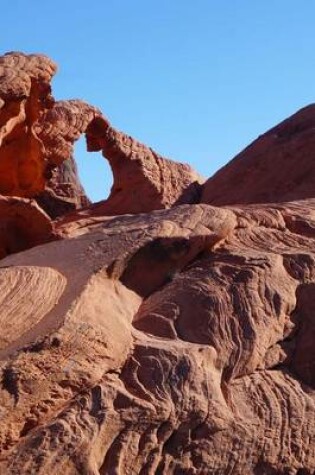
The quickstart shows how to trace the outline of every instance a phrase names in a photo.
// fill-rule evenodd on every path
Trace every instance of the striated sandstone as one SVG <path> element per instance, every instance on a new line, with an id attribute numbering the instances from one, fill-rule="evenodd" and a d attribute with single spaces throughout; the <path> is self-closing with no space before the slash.
<path id="1" fill-rule="evenodd" d="M 97 109 L 78 101 L 61 101 L 45 107 L 32 130 L 45 151 L 37 159 L 48 164 L 53 176 L 46 175 L 41 185 L 45 198 L 37 198 L 52 216 L 61 216 L 53 221 L 34 200 L 26 198 L 20 182 L 14 180 L 16 197 L 0 196 L 0 329 L 0 474 L 126 475 L 182 475 L 312 475 L 315 471 L 315 196 L 312 188 L 313 170 L 312 106 L 273 130 L 290 130 L 280 139 L 271 132 L 261 146 L 261 138 L 204 185 L 200 204 L 201 180 L 190 168 L 167 160 L 123 133 L 116 131 Z M 75 179 L 72 145 L 81 133 L 86 133 L 89 150 L 101 150 L 113 169 L 114 185 L 108 200 L 63 216 L 72 206 L 79 207 L 81 189 Z M 271 166 L 282 168 L 290 156 L 286 174 L 273 177 Z M 23 64 L 30 60 L 21 55 L 16 71 L 30 70 Z M 38 188 L 35 175 L 28 192 L 32 197 Z M 7 98 L 23 84 L 19 81 L 8 90 Z M 309 173 L 302 180 L 298 159 Z M 239 168 L 244 180 L 233 183 L 233 172 L 237 178 Z M 229 205 L 222 207 L 211 205 L 211 201 Z M 16 164 L 3 160 L 17 172 Z M 26 164 L 30 155 L 25 148 Z"/>
<path id="2" fill-rule="evenodd" d="M 268 208 L 256 207 L 222 209 L 204 205 L 186 205 L 147 214 L 100 219 L 70 231 L 67 239 L 47 244 L 2 260 L 3 273 L 10 269 L 17 294 L 22 283 L 18 273 L 29 271 L 36 283 L 36 269 L 54 269 L 52 277 L 38 281 L 37 314 L 31 319 L 21 320 L 29 325 L 2 349 L 3 386 L 0 395 L 4 423 L 1 427 L 3 473 L 122 473 L 205 473 L 218 474 L 313 473 L 315 466 L 315 386 L 312 351 L 298 353 L 297 349 L 311 344 L 314 324 L 311 311 L 304 312 L 315 280 L 315 237 L 291 230 L 286 226 L 287 215 L 305 217 L 303 210 L 315 219 L 315 202 L 310 201 Z M 50 311 L 43 305 L 48 287 L 54 306 Z M 12 304 L 19 308 L 20 300 L 16 299 Z"/>

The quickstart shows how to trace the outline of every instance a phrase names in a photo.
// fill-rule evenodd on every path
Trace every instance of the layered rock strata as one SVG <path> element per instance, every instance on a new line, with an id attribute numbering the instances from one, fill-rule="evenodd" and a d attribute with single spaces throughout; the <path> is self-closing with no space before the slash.
<path id="1" fill-rule="evenodd" d="M 3 136 L 12 138 L 10 153 L 0 149 L 1 188 L 0 209 L 0 327 L 0 474 L 114 474 L 313 475 L 315 467 L 315 195 L 312 191 L 315 113 L 313 106 L 301 111 L 241 153 L 237 159 L 205 183 L 189 167 L 165 159 L 128 136 L 115 130 L 97 109 L 77 101 L 53 102 L 47 91 L 52 72 L 35 76 L 34 65 L 41 71 L 52 64 L 46 57 L 11 54 L 1 61 L 13 68 L 12 78 L 29 74 L 45 89 L 45 99 L 36 103 L 40 111 L 28 127 L 7 99 L 21 90 L 19 110 L 27 105 L 33 93 L 19 82 L 8 85 L 9 72 L 0 69 L 0 90 L 6 116 L 0 115 Z M 85 132 L 89 150 L 101 150 L 112 166 L 115 181 L 109 200 L 63 215 L 69 208 L 56 207 L 56 201 L 50 201 L 50 188 L 61 201 L 66 199 L 61 167 L 68 162 L 71 171 L 72 144 L 80 134 Z M 53 219 L 33 200 L 40 193 L 46 193 L 46 204 Z M 274 168 L 288 166 L 288 174 L 272 176 L 271 162 Z M 73 200 L 82 195 L 79 186 L 72 188 Z M 22 167 L 34 162 L 25 179 Z M 35 156 L 28 143 L 39 143 Z M 303 180 L 299 163 L 308 171 Z M 244 181 L 237 179 L 240 169 Z M 248 185 L 255 179 L 258 187 Z"/>

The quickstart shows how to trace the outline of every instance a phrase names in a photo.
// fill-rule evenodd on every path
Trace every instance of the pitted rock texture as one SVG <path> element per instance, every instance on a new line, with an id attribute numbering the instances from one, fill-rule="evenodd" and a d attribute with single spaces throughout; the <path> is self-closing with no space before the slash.
<path id="1" fill-rule="evenodd" d="M 313 175 L 300 180 L 300 167 L 290 171 L 290 183 L 298 183 L 296 199 L 281 180 L 270 181 L 270 157 L 286 156 L 286 149 L 303 154 L 307 171 L 312 172 L 312 127 L 307 126 L 306 136 L 299 126 L 281 145 L 272 137 L 259 161 L 260 165 L 265 152 L 267 177 L 258 182 L 270 187 L 274 202 L 260 204 L 254 188 L 237 192 L 227 166 L 224 170 L 232 189 L 222 188 L 221 198 L 230 204 L 223 207 L 198 202 L 202 182 L 190 168 L 164 159 L 147 147 L 113 128 L 97 109 L 75 100 L 46 105 L 32 132 L 42 141 L 48 165 L 71 163 L 72 142 L 84 131 L 90 150 L 101 150 L 113 167 L 114 185 L 109 199 L 53 221 L 17 184 L 14 192 L 22 191 L 18 197 L 0 196 L 0 325 L 0 474 L 79 475 L 170 475 L 311 475 L 315 474 L 315 196 L 310 186 Z M 210 179 L 203 188 L 203 199 L 218 192 Z M 254 162 L 243 179 L 251 183 L 250 174 L 256 177 Z M 247 169 L 247 149 L 244 159 L 236 162 Z M 47 197 L 51 215 L 57 211 Z M 56 188 L 64 182 L 55 180 Z"/>
<path id="2" fill-rule="evenodd" d="M 52 98 L 50 94 L 50 81 L 56 70 L 56 65 L 48 58 L 42 55 L 26 55 L 19 53 L 10 53 L 0 57 L 0 194 L 15 195 L 25 197 L 30 197 L 44 188 L 44 177 L 46 165 L 44 157 L 42 144 L 34 131 L 34 125 L 40 118 L 44 110 L 52 106 Z"/>
<path id="3" fill-rule="evenodd" d="M 50 82 L 56 71 L 56 66 L 48 57 L 41 55 L 27 55 L 20 53 L 8 53 L 0 58 L 0 193 L 11 196 L 35 197 L 39 195 L 38 200 L 53 217 L 78 208 L 88 203 L 78 177 L 75 166 L 72 165 L 72 173 L 70 178 L 64 181 L 64 160 L 72 160 L 72 147 L 75 140 L 84 132 L 87 125 L 99 111 L 81 101 L 61 101 L 55 102 L 51 94 Z M 65 202 L 62 209 L 60 202 Z M 51 200 L 46 200 L 49 195 Z"/>
<path id="4" fill-rule="evenodd" d="M 95 108 L 81 101 L 75 100 L 59 101 L 54 103 L 54 106 L 46 111 L 36 125 L 35 130 L 45 147 L 45 158 L 50 165 L 46 168 L 46 175 L 45 190 L 36 195 L 36 200 L 52 218 L 56 218 L 77 209 L 87 206 L 90 202 L 79 179 L 77 167 L 73 155 L 73 144 L 85 131 L 88 125 L 100 112 Z"/>
<path id="5" fill-rule="evenodd" d="M 81 185 L 73 159 L 73 144 L 82 134 L 86 133 L 89 151 L 102 150 L 104 156 L 108 159 L 113 171 L 114 183 L 109 199 L 90 210 L 90 213 L 112 215 L 145 212 L 155 209 L 162 209 L 177 204 L 198 202 L 200 193 L 202 178 L 188 166 L 165 159 L 149 148 L 125 134 L 114 129 L 97 108 L 79 100 L 55 101 L 51 94 L 50 82 L 57 69 L 55 64 L 44 55 L 26 55 L 22 53 L 8 53 L 0 58 L 0 193 L 8 196 L 35 197 L 49 215 L 54 218 L 88 205 L 89 201 Z"/>
<path id="6" fill-rule="evenodd" d="M 109 199 L 92 209 L 97 214 L 115 215 L 120 214 L 146 212 L 157 209 L 169 208 L 173 205 L 188 203 L 198 203 L 203 179 L 188 165 L 171 161 L 162 157 L 150 148 L 127 135 L 114 129 L 107 120 L 101 117 L 96 117 L 88 126 L 86 134 L 88 150 L 93 151 L 102 150 L 103 155 L 107 158 L 112 169 L 114 182 Z"/>

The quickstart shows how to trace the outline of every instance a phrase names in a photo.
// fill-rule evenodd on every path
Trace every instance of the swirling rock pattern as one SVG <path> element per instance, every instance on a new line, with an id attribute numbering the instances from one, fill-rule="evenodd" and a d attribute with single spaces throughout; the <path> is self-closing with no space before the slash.
<path id="1" fill-rule="evenodd" d="M 36 268 L 31 266 L 25 267 L 16 266 L 14 267 L 0 269 L 0 293 L 1 297 L 0 308 L 1 329 L 0 344 L 0 350 L 4 349 L 11 343 L 18 339 L 32 327 L 38 323 L 52 308 L 58 301 L 63 292 L 65 285 L 65 278 L 53 269 L 40 267 Z"/>
<path id="2" fill-rule="evenodd" d="M 314 326 L 311 298 L 315 277 L 315 238 L 286 227 L 287 216 L 299 216 L 302 221 L 304 209 L 314 218 L 315 204 L 309 201 L 271 208 L 255 207 L 222 209 L 204 205 L 186 205 L 145 214 L 94 220 L 83 226 L 70 228 L 68 238 L 6 258 L 1 262 L 5 269 L 52 268 L 65 277 L 67 284 L 54 309 L 2 352 L 3 384 L 0 394 L 4 422 L 1 427 L 2 459 L 1 469 L 5 473 L 102 473 L 201 473 L 222 474 L 313 473 L 315 466 L 315 441 L 314 356 L 311 344 Z"/>
<path id="3" fill-rule="evenodd" d="M 35 136 L 44 144 L 49 163 L 68 163 L 73 142 L 81 132 L 86 133 L 89 150 L 101 150 L 113 167 L 114 185 L 109 199 L 52 221 L 34 201 L 23 197 L 1 197 L 0 272 L 0 373 L 0 474 L 126 475 L 204 475 L 313 475 L 315 471 L 315 207 L 313 163 L 312 106 L 296 115 L 270 133 L 243 152 L 238 159 L 204 184 L 190 168 L 164 159 L 147 147 L 114 129 L 98 110 L 75 100 L 48 105 L 34 125 Z M 282 167 L 290 156 L 289 172 L 272 180 L 271 162 Z M 252 178 L 261 177 L 256 189 L 248 185 Z M 231 179 L 241 169 L 244 182 Z M 61 198 L 66 193 L 57 179 Z M 308 173 L 303 179 L 300 162 Z M 18 82 L 22 95 L 28 90 Z M 261 155 L 253 153 L 263 144 Z M 261 171 L 257 176 L 256 161 Z"/>

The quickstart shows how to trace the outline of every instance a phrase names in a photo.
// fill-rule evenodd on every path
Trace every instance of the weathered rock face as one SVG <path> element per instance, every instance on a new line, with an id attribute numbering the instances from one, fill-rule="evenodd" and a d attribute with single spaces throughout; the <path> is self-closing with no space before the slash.
<path id="1" fill-rule="evenodd" d="M 97 117 L 89 125 L 86 134 L 88 150 L 93 151 L 102 150 L 104 157 L 108 159 L 113 172 L 114 183 L 108 200 L 94 207 L 92 211 L 96 214 L 116 215 L 121 214 L 146 212 L 158 209 L 168 208 L 173 205 L 198 202 L 203 180 L 189 165 L 174 162 L 162 157 L 150 148 L 140 143 L 129 136 L 114 129 L 105 118 Z"/>
<path id="2" fill-rule="evenodd" d="M 19 53 L 10 53 L 0 58 L 0 146 L 0 194 L 15 195 L 25 197 L 31 197 L 44 188 L 45 182 L 44 178 L 46 166 L 41 142 L 34 132 L 34 125 L 48 108 L 52 106 L 52 98 L 50 94 L 50 81 L 56 70 L 55 64 L 48 58 L 44 56 L 31 55 L 27 56 Z"/>
<path id="3" fill-rule="evenodd" d="M 56 65 L 44 55 L 27 55 L 20 53 L 9 53 L 0 58 L 0 194 L 27 197 L 35 197 L 41 206 L 54 218 L 76 209 L 87 206 L 89 202 L 81 185 L 73 159 L 73 144 L 85 131 L 90 151 L 102 150 L 103 154 L 109 161 L 113 171 L 114 183 L 109 199 L 92 208 L 89 213 L 113 215 L 129 213 L 136 213 L 169 207 L 175 203 L 193 203 L 198 201 L 203 179 L 188 166 L 165 159 L 148 147 L 136 141 L 127 135 L 114 129 L 98 109 L 78 100 L 55 101 L 51 95 L 50 81 L 56 70 Z"/>
<path id="4" fill-rule="evenodd" d="M 0 259 L 9 254 L 15 253 L 46 242 L 56 239 L 52 222 L 42 209 L 38 206 L 34 200 L 26 199 L 15 197 L 5 197 L 0 195 Z"/>
<path id="5" fill-rule="evenodd" d="M 315 104 L 302 109 L 260 137 L 206 182 L 203 190 L 201 202 L 217 205 L 260 203 L 272 203 L 289 201 L 314 197 L 315 181 Z"/>
<path id="6" fill-rule="evenodd" d="M 86 195 L 85 191 L 79 180 L 77 167 L 74 159 L 71 155 L 67 160 L 53 170 L 50 178 L 46 183 L 45 190 L 38 194 L 35 198 L 37 202 L 48 214 L 51 218 L 55 219 L 73 211 L 89 205 L 90 201 Z"/>
<path id="7" fill-rule="evenodd" d="M 315 197 L 309 190 L 310 177 L 299 188 L 298 199 L 290 201 L 270 184 L 272 194 L 278 192 L 275 203 L 242 205 L 225 191 L 230 207 L 217 207 L 204 203 L 197 203 L 201 185 L 197 175 L 185 166 L 163 159 L 148 148 L 112 128 L 95 108 L 71 101 L 58 112 L 67 110 L 68 119 L 57 119 L 57 129 L 46 130 L 45 149 L 57 154 L 65 164 L 77 132 L 61 135 L 61 123 L 86 122 L 73 130 L 85 130 L 90 150 L 102 150 L 114 170 L 114 187 L 108 200 L 53 221 L 31 199 L 3 197 L 0 201 L 1 231 L 0 242 L 0 320 L 1 324 L 0 347 L 0 474 L 160 474 L 313 475 L 315 467 Z M 212 191 L 210 179 L 203 188 L 203 200 Z M 148 200 L 140 200 L 139 189 L 148 194 Z M 266 151 L 267 162 L 274 146 L 271 142 Z M 132 196 L 128 203 L 128 182 Z M 287 146 L 295 144 L 293 135 Z M 308 144 L 312 144 L 309 129 Z M 315 150 L 310 147 L 309 158 Z"/>
<path id="8" fill-rule="evenodd" d="M 96 109 L 80 101 L 55 101 L 51 95 L 50 82 L 56 71 L 56 65 L 48 58 L 42 55 L 25 55 L 21 53 L 9 53 L 0 58 L 0 194 L 33 198 L 37 198 L 39 203 L 54 217 L 87 204 L 88 202 L 72 160 L 72 147 L 74 142 L 86 128 L 88 123 L 99 113 Z M 65 161 L 69 161 L 72 173 L 65 179 Z"/>
<path id="9" fill-rule="evenodd" d="M 70 100 L 55 102 L 53 107 L 47 110 L 36 125 L 36 132 L 40 138 L 45 147 L 45 158 L 50 165 L 46 169 L 46 174 L 45 189 L 41 193 L 36 195 L 36 200 L 48 213 L 53 219 L 59 216 L 91 204 L 79 180 L 77 168 L 73 155 L 73 144 L 86 129 L 88 125 L 100 112 L 95 108 L 81 101 Z"/>

